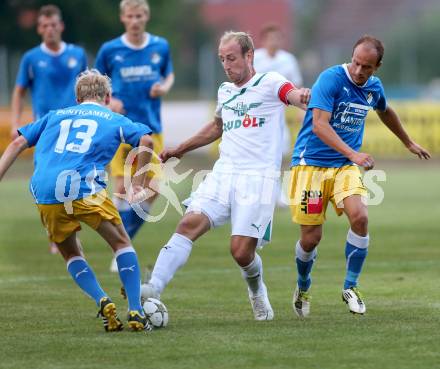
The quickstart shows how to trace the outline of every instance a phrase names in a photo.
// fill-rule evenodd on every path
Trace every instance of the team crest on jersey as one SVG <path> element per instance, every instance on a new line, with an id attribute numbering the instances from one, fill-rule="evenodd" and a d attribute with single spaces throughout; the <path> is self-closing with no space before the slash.
<path id="1" fill-rule="evenodd" d="M 75 68 L 78 64 L 78 60 L 76 58 L 72 57 L 71 56 L 68 60 L 67 64 L 69 68 Z"/>
<path id="2" fill-rule="evenodd" d="M 115 54 L 114 61 L 119 62 L 123 62 L 124 60 L 123 56 L 122 56 L 118 54 L 116 56 Z"/>
<path id="3" fill-rule="evenodd" d="M 239 116 L 243 116 L 247 114 L 250 110 L 258 107 L 262 104 L 261 102 L 246 104 L 242 102 L 238 102 L 232 107 L 225 105 L 224 106 L 225 109 L 233 110 L 236 115 Z"/>
<path id="4" fill-rule="evenodd" d="M 161 60 L 161 56 L 157 53 L 153 53 L 151 56 L 151 62 L 154 64 L 158 64 Z"/>
<path id="5" fill-rule="evenodd" d="M 369 92 L 367 96 L 367 100 L 368 104 L 372 104 L 371 103 L 373 100 L 373 96 L 372 92 Z"/>

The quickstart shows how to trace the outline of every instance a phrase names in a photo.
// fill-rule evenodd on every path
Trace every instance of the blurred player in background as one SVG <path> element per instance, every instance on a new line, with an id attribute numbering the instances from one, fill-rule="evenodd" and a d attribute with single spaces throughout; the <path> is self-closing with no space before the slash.
<path id="1" fill-rule="evenodd" d="M 296 260 L 298 277 L 293 299 L 293 307 L 297 315 L 304 317 L 310 313 L 309 289 L 311 285 L 311 270 L 317 255 L 316 248 L 321 240 L 326 208 L 329 202 L 333 204 L 338 215 L 346 214 L 350 224 L 345 246 L 346 266 L 346 274 L 341 298 L 347 303 L 351 313 L 364 314 L 366 307 L 357 286 L 360 273 L 367 254 L 369 242 L 368 225 L 368 213 L 365 199 L 367 191 L 362 182 L 362 176 L 358 166 L 368 170 L 374 167 L 374 159 L 370 154 L 359 152 L 363 138 L 365 119 L 369 110 L 374 109 L 383 123 L 399 138 L 409 151 L 420 158 L 429 159 L 430 154 L 409 137 L 396 113 L 387 103 L 381 80 L 373 75 L 381 65 L 384 52 L 382 41 L 367 35 L 358 40 L 353 48 L 351 63 L 334 66 L 322 72 L 312 89 L 312 97 L 301 129 L 298 135 L 292 157 L 291 197 L 293 222 L 300 224 L 301 236 L 296 245 Z"/>
<path id="2" fill-rule="evenodd" d="M 263 279 L 262 261 L 256 250 L 257 246 L 270 241 L 273 214 L 277 193 L 277 185 L 282 157 L 281 146 L 284 118 L 284 106 L 291 104 L 305 109 L 309 98 L 309 89 L 298 90 L 292 83 L 276 72 L 256 73 L 253 67 L 254 48 L 252 38 L 244 32 L 226 32 L 221 39 L 219 46 L 219 57 L 229 81 L 221 84 L 218 91 L 218 101 L 214 119 L 195 135 L 173 149 L 164 150 L 160 155 L 164 162 L 173 157 L 179 158 L 188 152 L 211 143 L 221 137 L 220 156 L 211 172 L 186 202 L 187 210 L 172 237 L 159 253 L 149 283 L 142 286 L 142 297 L 159 297 L 178 269 L 186 263 L 192 250 L 193 242 L 211 229 L 231 221 L 230 251 L 239 267 L 248 287 L 248 294 L 256 320 L 272 320 L 274 315 Z"/>
<path id="3" fill-rule="evenodd" d="M 129 306 L 128 325 L 133 330 L 151 330 L 150 326 L 141 306 L 140 297 L 140 272 L 136 253 L 123 226 L 119 215 L 111 200 L 107 196 L 105 189 L 106 183 L 105 167 L 113 156 L 122 139 L 135 147 L 139 145 L 151 149 L 140 153 L 138 159 L 139 167 L 146 165 L 151 157 L 152 141 L 147 134 L 151 132 L 147 126 L 133 123 L 127 118 L 113 112 L 105 106 L 109 103 L 111 94 L 110 80 L 95 70 L 85 72 L 79 76 L 75 88 L 79 105 L 52 111 L 30 124 L 19 129 L 19 136 L 8 147 L 0 160 L 0 180 L 21 152 L 28 147 L 35 146 L 34 163 L 35 167 L 30 186 L 42 220 L 51 241 L 55 242 L 66 262 L 68 271 L 77 285 L 96 302 L 106 331 L 117 331 L 122 329 L 122 324 L 117 315 L 115 305 L 101 287 L 93 271 L 83 255 L 77 233 L 81 229 L 80 222 L 84 222 L 95 230 L 108 242 L 115 254 L 121 280 L 127 293 Z M 140 193 L 145 174 L 133 177 L 132 194 Z"/>
<path id="4" fill-rule="evenodd" d="M 148 3 L 144 0 L 121 0 L 120 5 L 120 19 L 125 28 L 125 32 L 122 36 L 105 43 L 99 50 L 96 61 L 96 68 L 111 78 L 113 86 L 113 96 L 109 107 L 114 111 L 125 115 L 133 121 L 142 123 L 151 128 L 154 145 L 154 152 L 159 153 L 163 148 L 163 143 L 161 119 L 161 97 L 168 93 L 174 82 L 174 76 L 172 62 L 168 43 L 164 38 L 145 32 L 146 25 L 150 18 L 150 9 Z M 115 197 L 115 203 L 127 232 L 132 240 L 144 222 L 135 212 L 126 201 Z M 124 194 L 124 165 L 126 157 L 131 148 L 129 144 L 122 144 L 111 163 L 111 170 L 115 185 L 114 192 Z M 144 211 L 148 213 L 152 203 L 158 195 L 157 190 L 161 174 L 157 171 L 147 173 L 147 187 L 157 189 L 142 205 Z M 117 271 L 114 258 L 111 264 L 111 271 Z M 153 155 L 153 163 L 160 163 Z"/>
<path id="5" fill-rule="evenodd" d="M 47 5 L 40 8 L 37 20 L 37 31 L 42 39 L 42 43 L 34 48 L 26 52 L 21 60 L 15 86 L 11 100 L 11 136 L 14 140 L 17 136 L 17 130 L 20 124 L 26 90 L 30 88 L 34 120 L 38 120 L 51 110 L 73 105 L 76 101 L 74 91 L 75 80 L 79 73 L 87 68 L 87 61 L 85 52 L 81 47 L 63 42 L 61 36 L 64 29 L 64 25 L 60 9 L 54 5 Z M 56 245 L 51 244 L 50 250 L 53 254 L 57 252 Z"/>
<path id="6" fill-rule="evenodd" d="M 304 84 L 297 60 L 294 55 L 282 49 L 283 41 L 283 35 L 280 28 L 274 23 L 263 28 L 261 32 L 262 46 L 264 47 L 255 50 L 254 66 L 257 73 L 266 73 L 272 71 L 278 72 L 288 80 L 292 82 L 295 86 L 300 87 Z M 290 154 L 292 149 L 291 137 L 292 135 L 289 128 L 288 123 L 285 118 L 284 122 L 283 141 L 283 155 Z M 278 200 L 278 205 L 282 207 L 288 207 L 288 201 L 287 197 L 280 186 L 280 194 Z M 297 112 L 298 121 L 302 120 L 304 114 L 301 110 Z"/>

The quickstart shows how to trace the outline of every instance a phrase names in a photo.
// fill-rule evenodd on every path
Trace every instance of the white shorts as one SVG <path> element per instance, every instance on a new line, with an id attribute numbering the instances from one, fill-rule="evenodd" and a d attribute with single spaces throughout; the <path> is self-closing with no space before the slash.
<path id="1" fill-rule="evenodd" d="M 182 203 L 187 207 L 187 213 L 191 212 L 202 213 L 208 217 L 212 227 L 218 227 L 231 220 L 231 235 L 237 235 L 258 238 L 258 247 L 270 241 L 271 237 L 274 209 L 278 192 L 278 178 L 265 177 L 256 175 L 240 174 L 230 174 L 211 171 L 191 196 Z"/>

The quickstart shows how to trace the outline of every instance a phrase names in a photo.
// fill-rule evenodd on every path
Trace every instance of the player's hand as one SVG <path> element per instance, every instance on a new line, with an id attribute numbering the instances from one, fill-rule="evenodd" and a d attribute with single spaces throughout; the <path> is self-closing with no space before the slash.
<path id="1" fill-rule="evenodd" d="M 354 163 L 362 167 L 366 170 L 369 170 L 373 168 L 375 163 L 373 158 L 370 154 L 358 152 L 355 152 L 349 159 Z"/>
<path id="2" fill-rule="evenodd" d="M 119 99 L 112 97 L 109 104 L 109 108 L 114 112 L 121 114 L 125 114 L 125 110 L 124 107 L 123 102 Z"/>
<path id="3" fill-rule="evenodd" d="M 413 153 L 419 157 L 420 159 L 424 159 L 429 160 L 427 159 L 431 158 L 431 154 L 425 149 L 421 146 L 414 142 L 411 142 L 407 147 L 409 151 Z"/>
<path id="4" fill-rule="evenodd" d="M 164 95 L 168 92 L 161 83 L 157 82 L 153 84 L 150 90 L 150 97 L 155 98 L 156 98 L 160 97 Z"/>
<path id="5" fill-rule="evenodd" d="M 134 185 L 132 186 L 131 186 L 123 197 L 129 204 L 137 204 L 142 202 L 151 197 L 151 190 L 140 185 Z"/>
<path id="6" fill-rule="evenodd" d="M 300 93 L 300 100 L 301 104 L 308 105 L 309 101 L 310 103 L 311 94 L 311 90 L 308 88 L 301 88 L 299 89 Z"/>
<path id="7" fill-rule="evenodd" d="M 167 160 L 168 160 L 173 157 L 180 159 L 181 158 L 183 154 L 181 153 L 176 149 L 164 149 L 159 155 L 159 157 L 164 164 Z"/>

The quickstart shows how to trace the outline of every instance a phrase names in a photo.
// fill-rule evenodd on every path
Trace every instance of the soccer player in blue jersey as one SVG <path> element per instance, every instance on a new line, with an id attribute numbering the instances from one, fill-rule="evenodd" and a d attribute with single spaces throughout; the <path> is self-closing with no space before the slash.
<path id="1" fill-rule="evenodd" d="M 31 91 L 34 120 L 38 120 L 51 110 L 73 105 L 76 103 L 74 90 L 75 80 L 79 73 L 87 69 L 87 61 L 84 49 L 76 45 L 63 42 L 61 37 L 64 27 L 60 9 L 54 5 L 45 5 L 38 11 L 37 30 L 42 39 L 42 43 L 26 52 L 21 60 L 12 97 L 11 109 L 12 113 L 12 127 L 11 134 L 12 138 L 16 138 L 24 103 L 27 88 Z"/>
<path id="2" fill-rule="evenodd" d="M 81 229 L 80 222 L 87 224 L 98 232 L 107 242 L 115 253 L 120 277 L 128 296 L 128 325 L 131 330 L 150 330 L 151 327 L 142 309 L 140 297 L 140 272 L 136 253 L 122 224 L 120 216 L 106 193 L 106 176 L 105 167 L 111 159 L 122 141 L 129 143 L 134 147 L 139 146 L 138 169 L 147 164 L 151 158 L 152 140 L 148 134 L 152 131 L 147 126 L 135 123 L 120 114 L 114 113 L 106 107 L 110 100 L 111 90 L 110 79 L 95 70 L 85 72 L 78 77 L 75 87 L 78 105 L 51 111 L 36 121 L 19 129 L 19 136 L 8 147 L 0 160 L 0 180 L 21 152 L 28 147 L 35 146 L 34 163 L 35 167 L 30 186 L 44 226 L 51 241 L 55 242 L 66 262 L 68 271 L 77 285 L 96 302 L 106 331 L 120 331 L 123 326 L 116 313 L 116 306 L 101 287 L 92 269 L 84 257 L 77 233 Z M 133 178 L 129 192 L 129 200 L 139 198 L 142 192 L 145 175 L 139 171 Z"/>
<path id="3" fill-rule="evenodd" d="M 331 67 L 321 73 L 312 89 L 312 97 L 301 129 L 297 138 L 292 157 L 291 206 L 293 221 L 300 224 L 301 234 L 296 246 L 296 262 L 298 274 L 297 285 L 293 298 L 293 308 L 298 316 L 307 316 L 310 311 L 309 290 L 311 283 L 311 270 L 317 255 L 316 249 L 321 239 L 326 208 L 329 202 L 333 204 L 338 215 L 346 214 L 350 224 L 345 246 L 346 264 L 346 274 L 341 298 L 347 303 L 351 313 L 365 314 L 366 308 L 357 286 L 360 273 L 367 254 L 369 242 L 367 206 L 363 200 L 367 193 L 362 181 L 359 166 L 369 171 L 374 165 L 374 159 L 370 154 L 359 151 L 362 143 L 366 115 L 370 109 L 374 109 L 383 123 L 399 138 L 409 151 L 421 158 L 428 159 L 431 155 L 409 137 L 396 113 L 387 103 L 381 80 L 373 75 L 381 65 L 384 52 L 382 41 L 367 35 L 359 39 L 354 46 L 351 63 Z"/>
<path id="4" fill-rule="evenodd" d="M 39 119 L 51 110 L 70 106 L 76 103 L 74 91 L 75 80 L 79 73 L 87 68 L 86 52 L 81 47 L 63 42 L 61 36 L 64 29 L 64 25 L 60 9 L 54 5 L 47 5 L 40 8 L 37 21 L 37 31 L 43 40 L 41 44 L 26 52 L 21 60 L 11 101 L 11 134 L 12 140 L 18 136 L 17 129 L 20 125 L 24 102 L 27 89 L 31 91 L 33 114 L 35 120 Z M 53 242 L 50 246 L 51 253 L 58 252 Z"/>
<path id="5" fill-rule="evenodd" d="M 105 74 L 112 78 L 114 92 L 110 105 L 111 109 L 124 115 L 133 120 L 144 124 L 151 128 L 154 145 L 154 150 L 157 154 L 162 151 L 163 147 L 162 129 L 160 112 L 162 96 L 168 93 L 174 82 L 174 76 L 172 62 L 168 43 L 164 38 L 145 32 L 146 25 L 150 18 L 150 9 L 148 3 L 144 0 L 122 0 L 120 4 L 120 18 L 125 28 L 125 32 L 122 36 L 105 43 L 99 50 L 96 61 L 96 68 Z M 111 162 L 111 172 L 115 182 L 115 192 L 124 194 L 124 161 L 130 149 L 130 145 L 122 145 Z M 133 238 L 144 222 L 125 201 L 118 199 L 115 202 L 129 236 Z M 147 186 L 151 188 L 157 188 L 161 173 L 150 171 L 147 175 Z M 157 191 L 141 205 L 147 214 L 152 203 L 157 196 Z M 157 156 L 153 155 L 152 163 L 158 164 Z M 114 259 L 110 270 L 116 271 Z M 156 164 L 157 169 L 161 168 Z"/>

